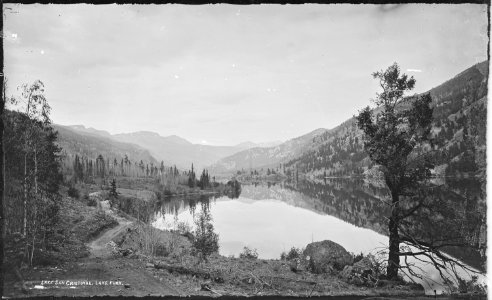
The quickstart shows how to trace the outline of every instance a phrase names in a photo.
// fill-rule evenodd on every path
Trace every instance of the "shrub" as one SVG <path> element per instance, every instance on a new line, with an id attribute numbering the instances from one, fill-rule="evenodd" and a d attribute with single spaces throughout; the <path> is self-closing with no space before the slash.
<path id="1" fill-rule="evenodd" d="M 177 223 L 177 230 L 179 234 L 184 235 L 188 235 L 186 234 L 191 233 L 192 229 L 190 225 L 186 222 L 182 221 Z"/>
<path id="2" fill-rule="evenodd" d="M 458 286 L 458 291 L 461 293 L 471 293 L 484 294 L 484 296 L 487 292 L 487 286 L 480 283 L 478 283 L 478 276 L 471 276 L 471 279 L 469 280 L 464 279 L 457 276 Z"/>
<path id="3" fill-rule="evenodd" d="M 356 254 L 352 254 L 353 258 L 353 262 L 354 264 L 360 261 L 364 258 L 364 254 L 361 252 L 362 253 L 355 255 Z"/>
<path id="4" fill-rule="evenodd" d="M 287 255 L 285 251 L 283 251 L 280 256 L 280 260 L 286 260 L 286 255 Z"/>
<path id="5" fill-rule="evenodd" d="M 199 255 L 200 260 L 207 260 L 208 256 L 215 252 L 218 252 L 219 248 L 218 240 L 219 238 L 218 234 L 214 232 L 214 228 L 211 222 L 212 218 L 207 208 L 202 211 L 198 214 L 195 220 L 196 229 L 194 233 L 193 248 L 195 254 Z"/>
<path id="6" fill-rule="evenodd" d="M 298 259 L 302 257 L 302 250 L 300 248 L 292 247 L 288 253 L 286 257 L 287 261 L 288 260 Z"/>
<path id="7" fill-rule="evenodd" d="M 68 196 L 73 197 L 71 198 L 79 199 L 80 195 L 79 191 L 74 186 L 70 186 L 68 190 Z"/>
<path id="8" fill-rule="evenodd" d="M 168 256 L 170 253 L 169 249 L 163 244 L 157 244 L 155 247 L 155 255 L 158 256 Z"/>
<path id="9" fill-rule="evenodd" d="M 87 205 L 90 206 L 96 207 L 97 205 L 97 200 L 94 198 L 89 198 L 87 201 Z"/>
<path id="10" fill-rule="evenodd" d="M 259 258 L 258 257 L 257 249 L 250 249 L 250 248 L 245 246 L 243 249 L 243 250 L 239 255 L 240 258 L 255 259 Z"/>

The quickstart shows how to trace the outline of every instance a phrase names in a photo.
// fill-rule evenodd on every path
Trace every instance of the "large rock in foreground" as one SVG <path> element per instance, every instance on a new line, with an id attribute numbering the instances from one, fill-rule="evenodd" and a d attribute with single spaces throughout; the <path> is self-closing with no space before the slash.
<path id="1" fill-rule="evenodd" d="M 353 256 L 340 245 L 332 241 L 328 240 L 318 242 L 314 242 L 307 245 L 303 253 L 304 258 L 308 261 L 309 267 L 313 272 L 320 273 L 329 272 L 333 270 L 342 270 L 347 265 L 351 265 L 353 261 Z"/>

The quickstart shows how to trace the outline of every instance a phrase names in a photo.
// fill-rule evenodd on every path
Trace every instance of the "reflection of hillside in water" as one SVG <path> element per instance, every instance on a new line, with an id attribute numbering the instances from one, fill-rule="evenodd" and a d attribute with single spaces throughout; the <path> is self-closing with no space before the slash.
<path id="1" fill-rule="evenodd" d="M 215 200 L 215 196 L 205 195 L 192 195 L 190 196 L 167 197 L 159 202 L 156 208 L 155 214 L 161 214 L 162 216 L 169 215 L 174 215 L 176 216 L 187 210 L 193 215 L 197 205 L 208 205 Z"/>
<path id="2" fill-rule="evenodd" d="M 330 215 L 359 227 L 367 228 L 382 234 L 386 234 L 386 226 L 379 217 L 385 216 L 390 212 L 387 208 L 381 201 L 381 199 L 387 199 L 387 190 L 376 184 L 372 184 L 361 179 L 354 180 L 340 179 L 331 179 L 327 184 L 304 181 L 296 183 L 290 182 L 268 186 L 266 185 L 243 185 L 242 197 L 258 200 L 269 199 L 274 199 L 282 201 L 290 205 L 301 208 L 310 210 L 318 213 Z"/>
<path id="3" fill-rule="evenodd" d="M 446 181 L 434 181 L 433 184 L 438 184 L 427 196 L 428 201 L 435 204 L 430 211 L 417 214 L 409 220 L 412 225 L 405 228 L 421 240 L 431 240 L 446 239 L 466 243 L 468 247 L 456 246 L 442 248 L 445 252 L 463 261 L 476 268 L 482 269 L 486 259 L 484 251 L 486 243 L 485 204 L 484 184 L 474 178 L 447 178 Z M 302 181 L 298 182 L 285 183 L 284 187 L 309 196 L 302 198 L 312 203 L 315 209 L 343 220 L 360 227 L 371 229 L 379 233 L 387 235 L 387 225 L 385 221 L 389 214 L 389 206 L 382 202 L 390 200 L 388 192 L 382 185 L 358 179 L 344 179 L 340 178 L 317 182 Z M 460 221 L 458 225 L 454 220 Z"/>
<path id="4" fill-rule="evenodd" d="M 240 198 L 232 200 L 226 197 L 201 196 L 177 198 L 170 198 L 163 201 L 158 209 L 163 215 L 167 214 L 176 215 L 186 210 L 193 214 L 196 205 L 213 201 L 237 201 L 248 203 L 269 199 L 278 200 L 292 206 L 335 217 L 358 227 L 370 229 L 383 235 L 387 235 L 387 227 L 386 220 L 390 213 L 388 205 L 384 203 L 390 200 L 388 191 L 380 181 L 373 181 L 357 178 L 334 178 L 315 182 L 309 181 L 254 184 L 243 184 Z M 474 179 L 448 179 L 444 185 L 442 179 L 433 183 L 441 185 L 429 198 L 439 199 L 446 205 L 442 207 L 453 207 L 453 213 L 457 212 L 463 216 L 474 216 L 473 212 L 482 210 L 485 205 L 484 195 L 481 183 Z M 447 253 L 462 260 L 475 267 L 479 267 L 485 259 L 478 250 L 455 247 L 446 249 Z M 450 228 L 445 226 L 433 226 L 432 221 L 427 218 L 414 221 L 420 224 L 411 228 L 425 238 L 425 235 L 441 236 L 447 234 Z M 468 242 L 476 248 L 485 243 L 484 230 L 474 230 L 471 232 L 458 232 L 462 235 L 470 235 Z M 452 229 L 459 230 L 458 226 Z"/>

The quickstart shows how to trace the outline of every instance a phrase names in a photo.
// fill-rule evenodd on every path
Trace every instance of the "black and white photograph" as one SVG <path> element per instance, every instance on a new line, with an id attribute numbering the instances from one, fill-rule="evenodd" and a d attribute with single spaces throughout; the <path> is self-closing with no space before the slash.
<path id="1" fill-rule="evenodd" d="M 3 3 L 3 74 L 0 141 L 2 202 L 0 213 L 2 240 L 1 294 L 2 298 L 51 297 L 232 297 L 278 296 L 283 297 L 345 296 L 349 299 L 487 299 L 487 167 L 488 103 L 490 3 L 327 4 L 223 3 L 179 4 Z"/>

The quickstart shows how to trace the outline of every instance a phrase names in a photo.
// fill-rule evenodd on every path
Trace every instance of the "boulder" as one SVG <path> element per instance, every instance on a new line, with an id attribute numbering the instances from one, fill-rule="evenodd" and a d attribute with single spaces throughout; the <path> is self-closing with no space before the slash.
<path id="1" fill-rule="evenodd" d="M 351 254 L 347 251 L 340 245 L 332 241 L 328 240 L 318 242 L 314 242 L 307 245 L 303 253 L 304 258 L 308 261 L 309 268 L 316 273 L 322 273 L 329 272 L 333 270 L 341 270 L 347 265 L 352 264 L 353 258 Z"/>

